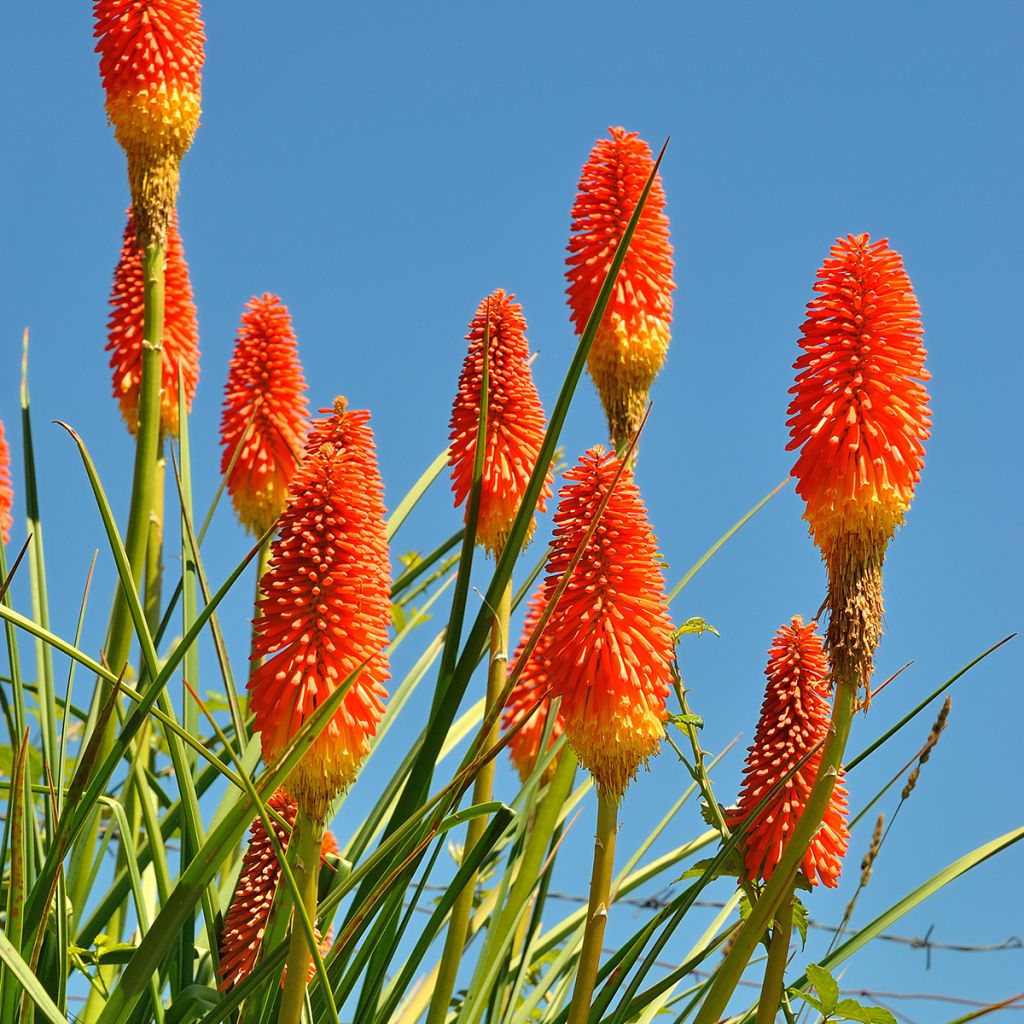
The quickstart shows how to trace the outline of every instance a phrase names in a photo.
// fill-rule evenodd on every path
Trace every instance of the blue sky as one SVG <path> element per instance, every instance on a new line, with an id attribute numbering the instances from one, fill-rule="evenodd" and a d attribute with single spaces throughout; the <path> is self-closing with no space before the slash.
<path id="1" fill-rule="evenodd" d="M 674 581 L 732 523 L 788 473 L 785 414 L 799 327 L 817 269 L 836 235 L 866 230 L 901 251 L 923 310 L 935 425 L 917 500 L 886 561 L 886 632 L 877 661 L 881 679 L 911 659 L 915 663 L 853 727 L 856 751 L 975 654 L 1021 626 L 1020 317 L 1022 274 L 1021 11 L 1018 5 L 745 3 L 340 5 L 314 0 L 299 5 L 208 3 L 203 126 L 184 164 L 180 219 L 199 309 L 203 363 L 192 423 L 199 507 L 216 489 L 219 399 L 239 315 L 250 294 L 276 291 L 293 313 L 314 407 L 342 393 L 373 412 L 390 506 L 444 445 L 467 321 L 483 295 L 497 286 L 516 292 L 525 309 L 539 390 L 549 410 L 575 344 L 564 299 L 563 258 L 576 179 L 594 139 L 615 123 L 640 132 L 655 147 L 671 135 L 663 174 L 677 262 L 676 309 L 669 360 L 657 382 L 637 476 Z M 88 4 L 20 4 L 8 11 L 0 83 L 6 103 L 0 291 L 0 414 L 17 444 L 17 371 L 22 327 L 32 328 L 32 390 L 56 627 L 70 634 L 89 559 L 103 540 L 72 445 L 49 421 L 69 420 L 88 442 L 117 509 L 126 510 L 132 448 L 113 403 L 103 346 L 107 296 L 128 200 L 121 153 L 104 121 Z M 774 630 L 794 613 L 814 615 L 824 576 L 788 488 L 704 569 L 672 609 L 677 620 L 702 614 L 722 632 L 684 647 L 684 669 L 710 750 L 744 737 L 715 775 L 722 799 L 732 800 L 762 695 L 764 656 Z M 888 841 L 855 920 L 864 921 L 959 855 L 1021 823 L 1019 760 L 1024 646 L 1015 640 L 955 687 L 950 726 Z M 998 1000 L 1020 989 L 1022 953 L 934 954 L 930 974 L 920 951 L 879 943 L 849 964 L 844 986 Z M 996 943 L 1022 928 L 1017 892 L 1024 852 L 1015 847 L 904 919 L 895 931 L 953 943 Z M 665 754 L 628 794 L 622 817 L 630 832 L 655 818 L 665 794 L 685 784 L 681 771 Z M 849 781 L 858 808 L 928 734 L 927 714 Z M 429 548 L 458 522 L 441 487 L 399 537 L 398 549 Z M 563 438 L 571 457 L 605 437 L 598 400 L 584 380 Z M 217 579 L 248 545 L 225 513 L 213 533 L 207 570 Z M 248 584 L 224 615 L 239 673 L 247 636 Z M 98 647 L 111 583 L 110 565 L 100 565 L 89 627 Z M 812 917 L 838 921 L 850 892 L 813 894 Z M 946 1004 L 892 1004 L 919 1022 L 955 1017 Z M 871 822 L 852 842 L 847 881 L 854 881 Z M 591 821 L 582 819 L 575 856 L 585 857 Z M 689 834 L 700 826 L 694 810 L 679 825 Z M 621 910 L 621 928 L 636 927 L 634 910 Z"/>

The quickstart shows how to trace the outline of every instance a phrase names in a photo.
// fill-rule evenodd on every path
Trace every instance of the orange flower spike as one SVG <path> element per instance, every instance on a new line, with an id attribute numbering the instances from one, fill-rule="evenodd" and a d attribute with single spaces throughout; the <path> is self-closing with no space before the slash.
<path id="1" fill-rule="evenodd" d="M 390 565 L 385 533 L 383 493 L 368 412 L 348 410 L 340 397 L 325 418 L 315 420 L 305 444 L 305 455 L 289 486 L 288 505 L 279 520 L 278 534 L 271 547 L 269 569 L 261 579 L 254 654 L 268 659 L 253 672 L 248 684 L 255 731 L 260 731 L 264 761 L 271 761 L 283 751 L 306 720 L 357 668 L 363 667 L 342 702 L 287 781 L 286 786 L 313 821 L 323 821 L 331 800 L 353 782 L 384 711 L 389 668 L 385 650 L 390 619 Z"/>
<path id="2" fill-rule="evenodd" d="M 220 945 L 220 990 L 224 991 L 239 985 L 252 971 L 256 963 L 281 875 L 281 868 L 262 818 L 256 817 L 250 828 L 250 839 L 243 859 L 241 871 L 231 904 L 225 917 Z M 283 790 L 278 790 L 267 803 L 287 823 L 288 829 L 272 819 L 276 838 L 286 851 L 298 809 L 295 800 Z M 321 857 L 338 852 L 333 833 L 326 831 L 323 836 Z M 330 934 L 321 943 L 321 954 L 325 955 L 330 947 Z M 315 972 L 315 963 L 309 964 L 309 981 Z M 319 929 L 314 932 L 320 938 Z"/>
<path id="3" fill-rule="evenodd" d="M 674 262 L 660 174 L 654 181 L 588 357 L 588 369 L 601 398 L 615 447 L 621 449 L 638 430 L 651 386 L 664 361 L 670 340 Z M 581 174 L 574 206 L 566 274 L 572 322 L 581 336 L 591 314 L 615 252 L 654 165 L 650 147 L 636 134 L 619 127 L 609 129 L 611 139 L 598 139 Z"/>
<path id="4" fill-rule="evenodd" d="M 307 428 L 308 410 L 305 397 L 306 385 L 298 355 L 297 344 L 288 309 L 276 295 L 265 294 L 247 302 L 228 373 L 221 422 L 222 474 L 228 473 L 227 486 L 240 522 L 258 536 L 272 525 L 285 506 L 289 484 L 300 461 Z"/>
<path id="5" fill-rule="evenodd" d="M 177 193 L 180 160 L 191 144 L 199 122 L 205 37 L 198 0 L 95 0 L 93 7 L 101 78 L 106 94 L 106 111 L 116 137 L 126 152 L 140 245 L 163 240 Z"/>
<path id="6" fill-rule="evenodd" d="M 628 469 L 624 469 L 594 532 L 547 624 L 546 669 L 553 696 L 560 696 L 567 740 L 602 791 L 619 798 L 641 765 L 658 751 L 663 734 L 673 649 L 672 630 L 658 550 L 640 493 Z M 552 547 L 546 569 L 545 598 L 550 599 L 576 553 L 619 468 L 619 458 L 598 446 L 589 450 L 565 477 L 569 484 L 561 489 Z"/>
<path id="7" fill-rule="evenodd" d="M 496 556 L 501 551 L 516 515 L 541 448 L 547 424 L 529 365 L 530 356 L 521 305 L 499 288 L 480 304 L 465 337 L 471 343 L 459 378 L 459 389 L 451 412 L 450 457 L 456 507 L 466 505 L 472 483 L 481 400 L 484 339 L 489 336 L 488 363 L 488 404 L 486 448 L 476 542 Z M 549 474 L 536 507 L 543 512 L 551 490 Z M 531 537 L 534 527 L 532 520 L 526 538 Z"/>
<path id="8" fill-rule="evenodd" d="M 13 523 L 13 518 L 11 512 L 13 504 L 13 490 L 10 472 L 10 454 L 5 435 L 3 421 L 0 419 L 0 543 L 6 545 L 10 538 L 10 530 Z"/>
<path id="9" fill-rule="evenodd" d="M 533 708 L 549 686 L 545 652 L 549 641 L 550 631 L 545 627 L 507 700 L 502 719 L 502 730 L 510 730 Z M 527 781 L 535 766 L 541 752 L 540 747 L 551 711 L 550 698 L 545 700 L 510 740 L 508 746 L 509 755 L 523 783 Z M 535 631 L 546 604 L 544 583 L 530 597 L 522 637 L 511 662 L 510 675 L 517 671 L 528 641 Z M 564 728 L 564 721 L 560 712 L 552 722 L 549 746 L 560 736 Z"/>
<path id="10" fill-rule="evenodd" d="M 769 652 L 766 692 L 753 744 L 749 749 L 738 806 L 726 812 L 729 829 L 736 829 L 747 820 L 764 797 L 828 732 L 830 719 L 829 684 L 824 649 L 813 622 L 806 626 L 798 615 L 778 631 Z M 750 881 L 770 878 L 793 830 L 805 807 L 823 755 L 820 747 L 785 784 L 746 833 L 742 841 L 744 866 Z M 802 869 L 810 883 L 836 887 L 849 841 L 847 796 L 842 773 L 835 784 L 824 818 L 802 861 Z"/>
<path id="11" fill-rule="evenodd" d="M 177 436 L 179 423 L 179 373 L 183 379 L 187 410 L 191 408 L 199 373 L 198 324 L 189 273 L 176 216 L 172 214 L 168 228 L 166 253 L 161 405 L 161 429 L 167 436 Z M 142 367 L 142 346 L 144 323 L 144 277 L 141 254 L 136 242 L 133 215 L 129 209 L 119 262 L 115 270 L 110 301 L 111 310 L 108 322 L 108 344 L 113 381 L 113 393 L 130 432 L 135 435 L 138 427 L 138 409 Z"/>
<path id="12" fill-rule="evenodd" d="M 806 502 L 805 518 L 828 566 L 830 622 L 826 641 L 837 680 L 859 679 L 865 688 L 871 676 L 873 655 L 881 634 L 881 566 L 888 542 L 905 518 L 924 464 L 923 441 L 930 436 L 931 418 L 924 381 L 928 381 L 919 308 L 901 258 L 884 240 L 872 243 L 865 234 L 838 239 L 818 274 L 817 297 L 808 304 L 808 319 L 804 322 L 788 423 L 792 431 L 788 450 L 801 449 L 792 473 L 798 479 L 797 490 Z"/>

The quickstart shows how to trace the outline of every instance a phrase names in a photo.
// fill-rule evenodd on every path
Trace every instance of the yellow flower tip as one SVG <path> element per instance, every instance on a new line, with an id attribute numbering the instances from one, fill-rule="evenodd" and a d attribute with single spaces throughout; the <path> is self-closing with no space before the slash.
<path id="1" fill-rule="evenodd" d="M 608 421 L 612 441 L 619 450 L 629 443 L 639 428 L 643 418 L 650 388 L 664 362 L 670 339 L 670 325 L 657 317 L 645 314 L 637 318 L 636 324 L 631 331 L 622 317 L 614 313 L 604 320 L 596 333 L 588 358 L 588 370 L 596 386 Z"/>

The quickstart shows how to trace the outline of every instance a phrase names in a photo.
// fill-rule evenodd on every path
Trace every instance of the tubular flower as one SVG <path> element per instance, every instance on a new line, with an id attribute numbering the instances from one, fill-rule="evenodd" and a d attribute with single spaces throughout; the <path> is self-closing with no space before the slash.
<path id="1" fill-rule="evenodd" d="M 830 721 L 829 684 L 823 645 L 813 622 L 805 626 L 801 617 L 795 615 L 790 625 L 781 626 L 772 643 L 766 673 L 768 682 L 753 745 L 749 749 L 738 806 L 726 812 L 729 829 L 737 829 L 748 820 L 761 800 L 827 735 Z M 822 750 L 820 746 L 788 780 L 743 836 L 743 863 L 750 881 L 769 880 L 805 807 L 821 762 Z M 836 887 L 842 868 L 842 859 L 849 843 L 847 795 L 842 772 L 836 781 L 824 818 L 800 865 L 812 886 L 820 880 L 826 887 Z"/>
<path id="2" fill-rule="evenodd" d="M 605 410 L 613 443 L 620 450 L 640 428 L 649 389 L 664 361 L 669 343 L 672 314 L 673 259 L 663 185 L 659 174 L 654 181 L 589 354 L 588 368 Z M 654 165 L 649 146 L 636 134 L 618 127 L 610 129 L 611 139 L 598 139 L 582 172 L 573 209 L 566 276 L 571 317 L 578 334 L 582 334 L 610 268 L 612 259 Z"/>
<path id="3" fill-rule="evenodd" d="M 240 984 L 252 971 L 255 966 L 281 876 L 281 868 L 262 818 L 256 817 L 250 828 L 250 839 L 243 858 L 241 871 L 231 904 L 225 917 L 220 945 L 220 990 L 227 990 Z M 287 824 L 288 828 L 272 818 L 275 835 L 282 848 L 286 850 L 298 809 L 296 801 L 283 790 L 278 790 L 267 803 Z M 333 832 L 326 831 L 323 836 L 321 857 L 338 852 Z M 330 949 L 331 935 L 322 940 L 316 928 L 322 956 Z M 309 980 L 315 972 L 315 963 L 309 964 Z"/>
<path id="4" fill-rule="evenodd" d="M 198 0 L 95 0 L 93 7 L 101 78 L 106 94 L 106 113 L 127 156 L 129 178 L 140 246 L 163 241 L 176 200 L 180 160 L 190 146 L 199 122 L 205 37 Z"/>
<path id="5" fill-rule="evenodd" d="M 559 696 L 568 741 L 601 790 L 618 797 L 648 758 L 657 752 L 663 735 L 673 647 L 672 630 L 656 542 L 639 492 L 628 469 L 623 469 L 592 537 L 569 576 L 567 584 L 547 624 L 546 669 L 553 696 Z M 590 449 L 564 478 L 569 482 L 561 491 L 545 584 L 545 600 L 552 598 L 620 468 L 620 460 L 599 446 Z"/>
<path id="6" fill-rule="evenodd" d="M 802 326 L 801 353 L 793 367 L 798 371 L 789 408 L 790 450 L 801 449 L 792 471 L 806 505 L 805 518 L 828 566 L 830 622 L 826 639 L 834 676 L 840 683 L 859 680 L 867 687 L 873 668 L 872 659 L 882 631 L 881 567 L 886 547 L 909 507 L 924 461 L 923 441 L 929 437 L 931 420 L 924 380 L 928 380 L 919 307 L 901 259 L 884 240 L 872 243 L 867 234 L 838 238 L 817 277 L 818 297 L 808 304 L 808 318 Z"/>
<path id="7" fill-rule="evenodd" d="M 517 725 L 535 706 L 549 688 L 546 654 L 550 636 L 549 630 L 545 627 L 507 700 L 502 719 L 502 728 L 507 731 Z M 521 728 L 510 739 L 508 748 L 511 760 L 524 784 L 533 771 L 541 751 L 541 744 L 552 709 L 550 698 L 545 698 Z M 530 599 L 522 637 L 511 662 L 511 673 L 517 672 L 528 641 L 536 630 L 546 604 L 543 583 L 534 593 Z M 563 717 L 559 712 L 552 721 L 548 747 L 561 735 L 564 727 Z"/>
<path id="8" fill-rule="evenodd" d="M 161 428 L 166 435 L 177 436 L 179 424 L 179 374 L 183 380 L 187 409 L 191 408 L 199 373 L 198 326 L 189 273 L 176 216 L 172 213 L 167 231 L 161 402 Z M 135 435 L 138 427 L 138 409 L 142 367 L 142 347 L 144 328 L 144 275 L 140 250 L 136 242 L 133 215 L 129 209 L 119 262 L 115 270 L 110 301 L 111 311 L 108 321 L 108 344 L 113 381 L 113 393 L 130 432 Z"/>
<path id="9" fill-rule="evenodd" d="M 497 556 L 506 541 L 539 454 L 547 423 L 529 366 L 530 357 L 521 305 L 502 289 L 497 289 L 480 304 L 465 337 L 470 343 L 459 379 L 459 388 L 451 413 L 450 456 L 456 507 L 466 504 L 472 483 L 480 411 L 485 337 L 489 337 L 488 358 L 488 401 L 485 457 L 476 542 Z M 536 507 L 543 512 L 551 492 L 549 475 Z M 535 528 L 531 520 L 527 541 Z"/>
<path id="10" fill-rule="evenodd" d="M 306 720 L 356 669 L 361 669 L 338 708 L 289 777 L 286 786 L 313 821 L 322 821 L 334 796 L 352 784 L 382 715 L 389 671 L 385 651 L 390 614 L 390 567 L 385 533 L 383 493 L 368 412 L 348 410 L 340 397 L 328 416 L 314 421 L 305 445 L 305 455 L 289 487 L 288 505 L 280 518 L 278 534 L 271 547 L 269 569 L 261 579 L 253 654 L 268 659 L 254 671 L 248 683 L 255 730 L 261 733 L 263 758 L 270 762 L 284 750 Z"/>
<path id="11" fill-rule="evenodd" d="M 272 525 L 285 506 L 289 485 L 298 465 L 307 428 L 308 409 L 305 398 L 306 384 L 298 356 L 296 339 L 287 307 L 273 294 L 254 297 L 246 304 L 229 369 L 221 420 L 222 474 L 228 473 L 227 486 L 241 523 L 259 536 Z"/>
<path id="12" fill-rule="evenodd" d="M 10 538 L 10 529 L 13 523 L 11 512 L 13 504 L 13 491 L 10 470 L 10 454 L 5 435 L 3 421 L 0 419 L 0 543 L 6 545 Z"/>

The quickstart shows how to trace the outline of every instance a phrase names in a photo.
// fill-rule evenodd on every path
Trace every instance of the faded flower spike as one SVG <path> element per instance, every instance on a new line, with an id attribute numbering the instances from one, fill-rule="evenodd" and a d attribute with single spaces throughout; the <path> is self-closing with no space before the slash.
<path id="1" fill-rule="evenodd" d="M 281 876 L 281 868 L 262 818 L 257 816 L 250 828 L 250 839 L 243 858 L 241 871 L 229 909 L 225 917 L 220 943 L 219 990 L 224 991 L 239 985 L 254 969 Z M 278 790 L 267 802 L 267 807 L 277 812 L 289 828 L 272 819 L 275 835 L 282 848 L 286 852 L 298 809 L 296 801 L 283 790 Z M 337 852 L 337 845 L 332 832 L 328 831 L 323 834 L 321 857 Z M 330 948 L 331 933 L 321 941 L 320 950 L 324 956 Z M 316 965 L 310 961 L 307 979 L 312 980 Z M 320 938 L 318 928 L 315 933 Z"/>
<path id="2" fill-rule="evenodd" d="M 507 731 L 517 725 L 525 715 L 529 713 L 549 688 L 546 653 L 551 632 L 545 627 L 508 698 L 502 717 L 502 729 Z M 507 750 L 521 780 L 525 783 L 533 771 L 541 751 L 541 744 L 552 711 L 550 698 L 546 698 L 525 723 L 510 739 Z M 546 605 L 544 584 L 540 585 L 530 599 L 520 642 L 512 659 L 510 673 L 517 671 L 528 641 L 535 631 Z M 552 721 L 548 747 L 563 733 L 564 720 L 559 712 Z"/>
<path id="3" fill-rule="evenodd" d="M 198 324 L 189 273 L 176 216 L 172 211 L 167 234 L 165 271 L 161 405 L 161 429 L 166 436 L 177 436 L 179 425 L 179 374 L 183 381 L 187 412 L 191 407 L 199 372 Z M 136 241 L 133 217 L 129 209 L 119 262 L 115 270 L 111 295 L 107 346 L 113 380 L 113 393 L 130 432 L 137 433 L 139 396 L 142 371 L 142 348 L 144 328 L 145 282 L 141 252 Z"/>
<path id="4" fill-rule="evenodd" d="M 266 294 L 248 301 L 238 333 L 226 383 L 221 424 L 221 474 L 228 474 L 227 486 L 240 522 L 258 536 L 272 525 L 285 506 L 289 485 L 301 458 L 308 422 L 308 408 L 305 397 L 306 384 L 297 351 L 297 343 L 288 309 L 277 296 Z"/>
<path id="5" fill-rule="evenodd" d="M 0 420 L 0 543 L 6 545 L 10 538 L 10 529 L 13 523 L 11 511 L 13 504 L 13 490 L 10 472 L 10 455 L 2 420 Z"/>
<path id="6" fill-rule="evenodd" d="M 882 632 L 881 567 L 887 545 L 908 510 L 924 463 L 924 442 L 930 435 L 931 418 L 924 381 L 928 380 L 918 303 L 900 257 L 884 240 L 872 243 L 865 234 L 838 239 L 817 276 L 816 297 L 808 306 L 790 407 L 791 449 L 801 450 L 791 473 L 806 504 L 805 519 L 828 567 L 830 620 L 826 640 L 836 682 L 868 685 L 873 669 L 873 656 Z"/>
<path id="7" fill-rule="evenodd" d="M 455 507 L 467 505 L 472 482 L 481 404 L 485 337 L 489 338 L 488 355 L 488 404 L 484 466 L 476 541 L 490 553 L 497 555 L 504 546 L 541 448 L 546 428 L 545 417 L 530 369 L 530 357 L 521 305 L 502 289 L 497 289 L 480 304 L 465 337 L 470 343 L 459 379 L 459 387 L 451 413 L 449 464 L 452 468 Z M 536 506 L 542 512 L 551 493 L 550 474 Z M 534 527 L 532 519 L 526 539 L 531 537 Z"/>
<path id="8" fill-rule="evenodd" d="M 823 645 L 813 622 L 805 626 L 801 617 L 795 615 L 790 625 L 781 626 L 769 651 L 766 692 L 753 744 L 749 749 L 738 806 L 726 812 L 729 829 L 738 829 L 750 816 L 759 803 L 828 733 L 830 720 L 829 683 Z M 742 839 L 743 863 L 750 881 L 770 878 L 807 803 L 822 757 L 821 745 L 780 789 Z M 835 783 L 824 818 L 800 865 L 811 886 L 820 881 L 827 887 L 835 887 L 842 871 L 842 860 L 849 842 L 847 795 L 842 772 Z"/>
<path id="9" fill-rule="evenodd" d="M 553 696 L 560 696 L 566 736 L 583 766 L 590 770 L 599 789 L 618 799 L 641 765 L 658 751 L 664 731 L 673 643 L 660 557 L 641 496 L 629 470 L 623 468 L 594 533 L 575 566 L 547 624 L 546 669 Z M 589 450 L 565 476 L 568 483 L 560 492 L 551 554 L 546 567 L 545 599 L 552 598 L 620 468 L 619 458 L 598 446 Z"/>
<path id="10" fill-rule="evenodd" d="M 101 80 L 106 93 L 106 111 L 118 142 L 125 149 L 139 244 L 144 248 L 154 241 L 163 243 L 176 199 L 180 159 L 189 148 L 199 122 L 205 38 L 198 0 L 96 0 L 93 6 Z"/>
<path id="11" fill-rule="evenodd" d="M 653 183 L 589 354 L 588 367 L 608 419 L 612 442 L 621 452 L 640 427 L 650 388 L 666 357 L 672 316 L 673 256 L 663 185 L 659 174 Z M 618 127 L 609 129 L 611 139 L 598 139 L 582 172 L 573 209 L 566 276 L 571 317 L 578 334 L 582 334 L 610 268 L 614 254 L 654 165 L 649 146 L 636 134 Z"/>
<path id="12" fill-rule="evenodd" d="M 353 782 L 384 710 L 389 669 L 385 652 L 390 615 L 390 566 L 385 533 L 383 493 L 368 412 L 348 410 L 340 398 L 327 416 L 314 421 L 305 445 L 305 455 L 289 487 L 289 498 L 271 549 L 270 566 L 260 582 L 259 614 L 255 621 L 254 654 L 268 659 L 255 670 L 248 684 L 255 731 L 260 731 L 264 761 L 271 762 L 283 751 L 307 719 L 356 669 L 361 669 L 341 703 L 286 782 L 286 787 L 313 821 L 322 822 L 332 799 Z"/>

